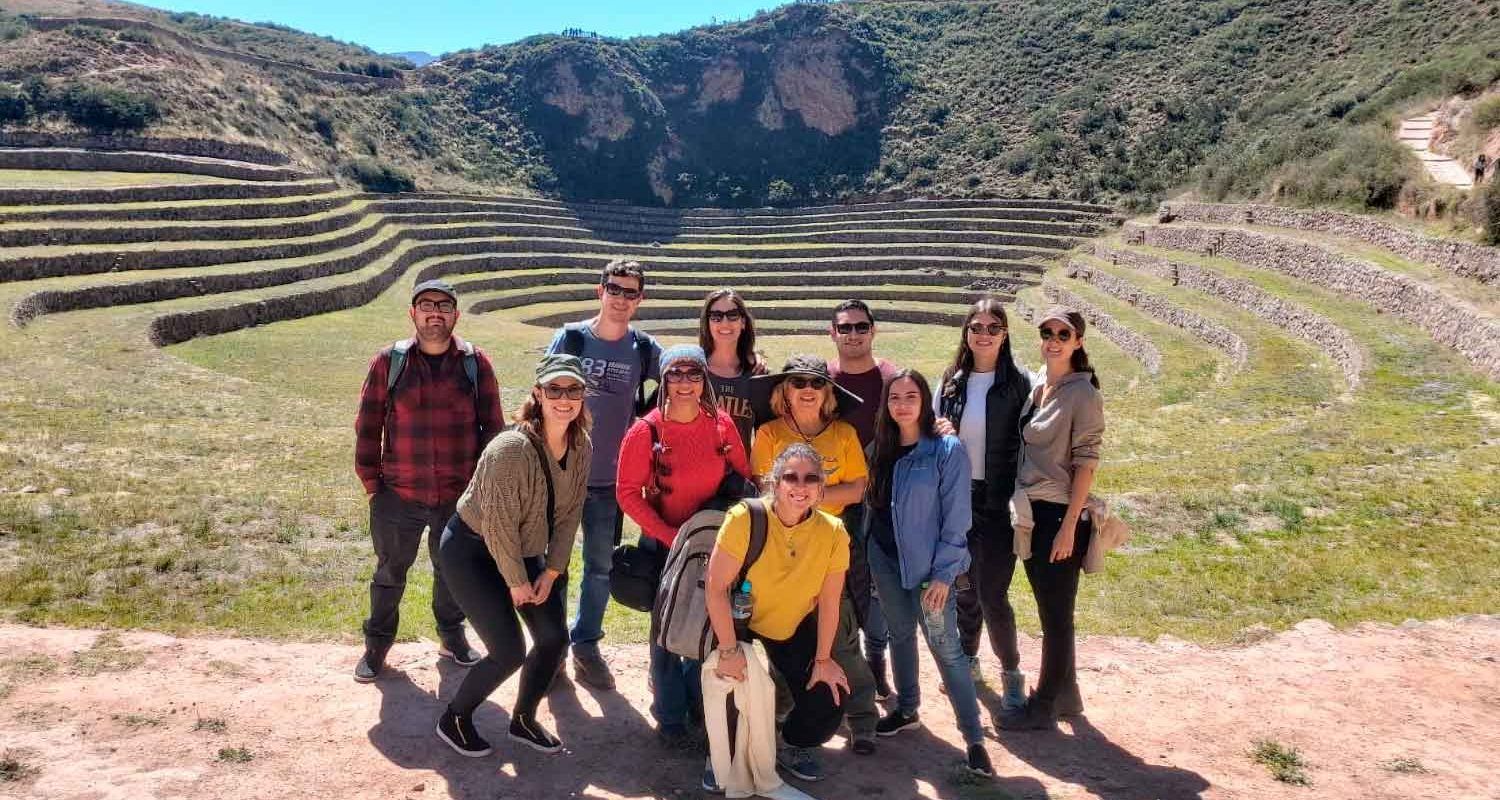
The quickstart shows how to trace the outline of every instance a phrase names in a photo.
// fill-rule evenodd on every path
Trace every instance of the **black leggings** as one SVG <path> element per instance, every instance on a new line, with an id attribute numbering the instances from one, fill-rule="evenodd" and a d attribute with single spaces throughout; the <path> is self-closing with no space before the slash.
<path id="1" fill-rule="evenodd" d="M 1032 556 L 1024 562 L 1027 575 L 1032 587 L 1043 632 L 1041 668 L 1033 699 L 1050 712 L 1057 697 L 1076 684 L 1074 610 L 1081 569 L 1091 536 L 1091 523 L 1080 520 L 1076 526 L 1073 553 L 1068 559 L 1056 563 L 1050 562 L 1050 554 L 1067 509 L 1065 504 L 1042 501 L 1031 501 L 1032 513 L 1035 524 L 1031 544 Z"/>
<path id="2" fill-rule="evenodd" d="M 789 745 L 796 747 L 818 747 L 830 740 L 843 720 L 844 710 L 841 704 L 835 703 L 833 691 L 825 684 L 820 683 L 810 690 L 806 688 L 810 678 L 816 653 L 818 611 L 814 611 L 808 614 L 789 639 L 778 641 L 757 636 L 762 642 L 770 661 L 783 677 L 792 697 L 793 707 L 782 728 L 782 738 Z"/>
<path id="3" fill-rule="evenodd" d="M 961 645 L 964 653 L 972 658 L 978 655 L 982 628 L 988 624 L 991 647 L 1005 670 L 1019 670 L 1019 653 L 1014 610 L 1007 597 L 1016 566 L 1012 529 L 1007 508 L 989 509 L 984 506 L 985 492 L 984 484 L 976 481 L 972 495 L 973 518 L 968 540 L 971 557 L 967 590 L 960 590 L 956 598 Z"/>
<path id="4" fill-rule="evenodd" d="M 455 513 L 442 533 L 438 556 L 450 590 L 485 645 L 489 654 L 469 670 L 449 706 L 457 714 L 469 715 L 518 668 L 522 672 L 514 714 L 532 717 L 565 655 L 568 642 L 564 608 L 566 574 L 557 578 L 545 603 L 524 605 L 518 610 L 513 605 L 510 592 L 483 540 Z M 524 558 L 527 574 L 533 581 L 544 569 L 543 557 Z M 534 645 L 528 653 L 521 629 L 523 621 Z"/>

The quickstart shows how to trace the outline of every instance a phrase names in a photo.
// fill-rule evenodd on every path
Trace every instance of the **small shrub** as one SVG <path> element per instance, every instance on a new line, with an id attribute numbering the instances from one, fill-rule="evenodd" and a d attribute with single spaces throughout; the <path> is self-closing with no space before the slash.
<path id="1" fill-rule="evenodd" d="M 1297 204 L 1342 206 L 1358 210 L 1394 208 L 1404 183 L 1414 177 L 1413 158 L 1409 151 L 1379 126 L 1367 126 L 1348 133 L 1326 154 L 1290 164 L 1283 169 L 1280 194 Z"/>
<path id="2" fill-rule="evenodd" d="M 1483 134 L 1495 128 L 1500 126 L 1500 96 L 1492 96 L 1481 101 L 1474 106 L 1471 117 L 1472 123 L 1479 133 Z"/>
<path id="3" fill-rule="evenodd" d="M 1281 782 L 1301 786 L 1309 786 L 1311 782 L 1305 771 L 1307 764 L 1295 747 L 1288 747 L 1269 739 L 1259 739 L 1254 744 L 1254 749 L 1251 754 L 1253 760 L 1267 768 L 1275 779 Z"/>
<path id="4" fill-rule="evenodd" d="M 0 41 L 11 41 L 21 38 L 30 32 L 30 28 L 25 19 L 0 12 Z"/>
<path id="5" fill-rule="evenodd" d="M 217 760 L 222 762 L 240 764 L 247 763 L 253 760 L 253 754 L 247 748 L 241 747 L 226 747 L 218 749 Z"/>
<path id="6" fill-rule="evenodd" d="M 0 85 L 0 123 L 15 122 L 23 122 L 31 116 L 32 110 L 29 97 L 18 88 L 8 85 Z"/>
<path id="7" fill-rule="evenodd" d="M 56 107 L 75 124 L 98 132 L 137 131 L 160 119 L 162 112 L 157 100 L 152 96 L 113 88 L 83 84 L 74 84 L 57 93 L 54 100 Z"/>
<path id="8" fill-rule="evenodd" d="M 766 196 L 767 202 L 776 205 L 790 202 L 795 196 L 795 189 L 789 182 L 783 179 L 776 179 L 769 183 Z"/>
<path id="9" fill-rule="evenodd" d="M 227 729 L 227 723 L 223 718 L 213 717 L 199 717 L 194 724 L 193 730 L 211 733 L 224 733 Z"/>
<path id="10" fill-rule="evenodd" d="M 137 28 L 127 28 L 118 32 L 117 38 L 121 41 L 145 45 L 156 45 L 156 38 L 148 31 Z"/>
<path id="11" fill-rule="evenodd" d="M 329 144 L 334 144 L 336 137 L 333 119 L 326 110 L 320 108 L 312 111 L 312 129 Z"/>
<path id="12" fill-rule="evenodd" d="M 1417 758 L 1406 757 L 1393 759 L 1382 763 L 1382 767 L 1387 770 L 1399 774 L 1426 774 L 1430 772 Z"/>
<path id="13" fill-rule="evenodd" d="M 369 158 L 360 158 L 347 163 L 343 170 L 345 174 L 368 191 L 384 193 L 409 192 L 415 190 L 415 181 L 410 175 L 395 166 Z"/>
<path id="14" fill-rule="evenodd" d="M 12 783 L 22 781 L 32 776 L 38 771 L 36 767 L 28 763 L 16 751 L 6 750 L 0 757 L 0 783 Z"/>
<path id="15" fill-rule="evenodd" d="M 1491 177 L 1484 186 L 1480 199 L 1480 215 L 1486 244 L 1500 245 L 1500 177 Z"/>

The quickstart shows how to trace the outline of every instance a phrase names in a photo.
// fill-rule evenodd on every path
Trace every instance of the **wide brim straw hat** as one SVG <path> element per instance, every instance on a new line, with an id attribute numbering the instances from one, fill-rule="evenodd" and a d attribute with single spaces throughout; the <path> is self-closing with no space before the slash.
<path id="1" fill-rule="evenodd" d="M 860 406 L 865 401 L 847 389 L 834 382 L 825 359 L 812 355 L 792 355 L 785 363 L 780 372 L 753 377 L 752 381 L 765 384 L 768 395 L 782 381 L 794 375 L 825 379 L 833 390 L 836 403 L 836 413 L 841 419 Z"/>

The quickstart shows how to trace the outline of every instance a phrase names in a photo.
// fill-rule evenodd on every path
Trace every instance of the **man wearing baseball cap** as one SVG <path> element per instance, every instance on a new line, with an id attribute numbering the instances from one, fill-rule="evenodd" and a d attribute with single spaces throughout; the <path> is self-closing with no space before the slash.
<path id="1" fill-rule="evenodd" d="M 374 682 L 397 632 L 400 601 L 423 534 L 427 530 L 434 571 L 432 605 L 440 640 L 439 655 L 469 667 L 483 657 L 469 645 L 463 629 L 464 615 L 447 588 L 438 565 L 437 540 L 473 474 L 479 456 L 490 439 L 505 428 L 497 379 L 489 359 L 477 348 L 452 333 L 460 316 L 455 289 L 441 280 L 427 280 L 413 287 L 409 315 L 415 335 L 381 350 L 370 363 L 356 420 L 355 468 L 369 498 L 371 534 L 377 562 L 370 586 L 370 617 L 364 622 L 365 653 L 355 670 L 355 681 Z"/>

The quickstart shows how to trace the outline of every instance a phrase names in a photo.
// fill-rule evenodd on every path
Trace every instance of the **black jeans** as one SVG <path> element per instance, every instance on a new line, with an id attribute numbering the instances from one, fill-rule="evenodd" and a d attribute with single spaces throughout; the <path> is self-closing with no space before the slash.
<path id="1" fill-rule="evenodd" d="M 512 602 L 510 592 L 483 540 L 455 514 L 442 534 L 438 553 L 454 594 L 488 651 L 487 656 L 469 670 L 449 705 L 455 713 L 469 715 L 518 668 L 522 671 L 514 715 L 533 716 L 566 654 L 568 641 L 564 607 L 566 574 L 556 579 L 546 601 L 539 605 L 528 604 L 517 609 Z M 542 556 L 524 559 L 528 576 L 533 580 L 546 568 Z M 533 648 L 527 653 L 518 615 L 532 638 Z"/>
<path id="2" fill-rule="evenodd" d="M 463 632 L 464 613 L 448 590 L 438 556 L 438 542 L 445 525 L 454 512 L 456 502 L 438 507 L 431 507 L 405 501 L 390 488 L 383 488 L 370 499 L 370 529 L 377 562 L 370 584 L 370 615 L 363 625 L 367 648 L 384 652 L 393 643 L 399 624 L 399 608 L 406 586 L 406 576 L 416 557 L 424 530 L 428 532 L 429 555 L 433 566 L 432 608 L 440 638 Z"/>
<path id="3" fill-rule="evenodd" d="M 1007 597 L 1015 570 L 1014 537 L 1007 508 L 991 509 L 984 506 L 985 488 L 983 482 L 975 482 L 972 493 L 973 521 L 967 538 L 972 562 L 967 574 L 969 587 L 957 594 L 958 615 L 961 645 L 964 653 L 972 658 L 978 655 L 982 626 L 988 625 L 991 648 L 1007 671 L 1019 669 L 1019 654 L 1014 610 Z"/>
<path id="4" fill-rule="evenodd" d="M 811 689 L 806 688 L 810 678 L 816 653 L 818 611 L 814 611 L 808 614 L 790 638 L 780 641 L 759 637 L 773 666 L 784 678 L 793 700 L 792 709 L 782 728 L 782 738 L 789 745 L 795 747 L 818 747 L 831 739 L 843 720 L 844 712 L 843 706 L 835 702 L 833 693 L 826 684 L 819 684 Z"/>
<path id="5" fill-rule="evenodd" d="M 1043 632 L 1041 669 L 1032 700 L 1050 712 L 1057 697 L 1076 683 L 1074 610 L 1081 569 L 1091 536 L 1091 523 L 1080 520 L 1076 528 L 1073 552 L 1068 559 L 1054 563 L 1050 561 L 1050 553 L 1067 508 L 1065 504 L 1042 501 L 1031 501 L 1034 524 L 1031 546 L 1032 557 L 1025 561 L 1025 569 L 1033 591 Z"/>

